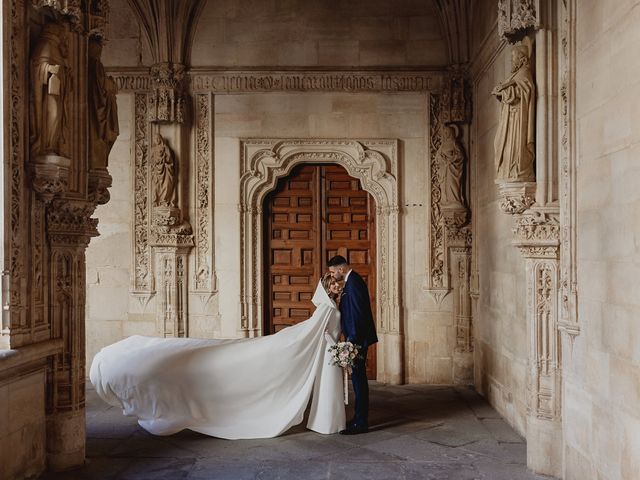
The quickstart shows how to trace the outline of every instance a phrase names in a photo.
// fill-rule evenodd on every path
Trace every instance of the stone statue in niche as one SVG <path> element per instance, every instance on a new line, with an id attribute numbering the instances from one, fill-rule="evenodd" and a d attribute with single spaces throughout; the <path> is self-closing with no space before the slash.
<path id="1" fill-rule="evenodd" d="M 71 88 L 71 78 L 69 68 L 66 63 L 68 52 L 67 37 L 65 27 L 61 24 L 54 22 L 50 22 L 45 24 L 30 59 L 31 78 L 30 139 L 31 154 L 33 158 L 49 155 L 54 155 L 69 158 L 69 133 L 67 113 L 67 95 Z"/>
<path id="2" fill-rule="evenodd" d="M 90 134 L 89 138 L 91 159 L 90 158 L 91 169 L 102 169 L 108 167 L 108 155 L 119 133 L 116 97 L 117 90 L 116 85 L 112 77 L 106 75 L 101 59 L 102 45 L 98 39 L 92 38 L 89 43 L 88 50 L 88 92 L 89 112 Z"/>
<path id="3" fill-rule="evenodd" d="M 153 183 L 155 192 L 154 199 L 154 206 L 159 207 L 168 207 L 175 208 L 177 205 L 177 195 L 176 182 L 177 184 L 175 158 L 165 139 L 158 133 L 155 137 L 154 143 L 151 150 L 151 155 L 153 174 Z"/>
<path id="4" fill-rule="evenodd" d="M 441 128 L 441 143 L 436 155 L 439 168 L 439 179 L 441 195 L 440 202 L 440 207 L 453 207 L 464 208 L 464 200 L 462 180 L 464 169 L 464 151 L 457 138 L 457 126 L 453 125 L 443 125 Z"/>
<path id="5" fill-rule="evenodd" d="M 496 176 L 498 180 L 511 181 L 534 181 L 535 133 L 535 87 L 530 62 L 532 47 L 531 40 L 526 36 L 522 43 L 513 47 L 512 52 L 512 73 L 505 81 L 496 86 L 492 92 L 501 103 L 500 119 L 494 143 L 496 168 Z"/>

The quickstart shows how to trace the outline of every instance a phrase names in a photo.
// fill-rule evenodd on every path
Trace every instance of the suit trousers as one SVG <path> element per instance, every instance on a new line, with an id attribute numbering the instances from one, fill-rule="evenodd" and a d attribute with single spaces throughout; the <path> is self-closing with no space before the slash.
<path id="1" fill-rule="evenodd" d="M 368 427 L 369 399 L 369 391 L 368 382 L 366 374 L 366 361 L 368 346 L 361 354 L 363 358 L 357 359 L 355 360 L 351 375 L 355 398 L 355 412 L 353 420 L 354 427 Z"/>

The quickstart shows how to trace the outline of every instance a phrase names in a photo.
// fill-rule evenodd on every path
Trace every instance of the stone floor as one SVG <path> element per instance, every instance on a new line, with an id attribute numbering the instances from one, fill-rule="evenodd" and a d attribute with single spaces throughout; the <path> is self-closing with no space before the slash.
<path id="1" fill-rule="evenodd" d="M 525 467 L 525 443 L 478 394 L 468 388 L 412 385 L 390 386 L 371 383 L 371 432 L 357 436 L 321 435 L 307 430 L 301 425 L 274 439 L 227 441 L 187 431 L 168 437 L 152 436 L 141 429 L 133 418 L 124 417 L 118 409 L 107 405 L 99 399 L 90 384 L 87 388 L 87 463 L 83 469 L 63 474 L 44 474 L 42 480 L 137 479 L 169 480 L 186 479 L 218 480 L 271 479 L 313 480 L 318 479 L 401 479 L 466 480 L 476 479 L 497 480 L 528 480 L 548 478 L 532 474 Z"/>

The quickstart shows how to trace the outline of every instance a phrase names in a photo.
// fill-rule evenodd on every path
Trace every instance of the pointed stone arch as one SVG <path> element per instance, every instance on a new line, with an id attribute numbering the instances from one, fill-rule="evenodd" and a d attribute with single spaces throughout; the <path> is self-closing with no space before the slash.
<path id="1" fill-rule="evenodd" d="M 378 381 L 398 384 L 403 382 L 403 328 L 399 280 L 399 215 L 398 192 L 398 141 L 393 139 L 359 140 L 348 139 L 241 139 L 240 218 L 240 237 L 241 241 L 240 262 L 240 316 L 239 333 L 247 338 L 262 335 L 262 289 L 263 263 L 261 246 L 263 224 L 262 207 L 265 196 L 275 188 L 279 179 L 288 175 L 295 166 L 305 163 L 333 163 L 343 166 L 349 175 L 360 180 L 363 189 L 372 195 L 376 203 L 376 242 L 378 246 L 376 256 L 377 297 L 376 316 L 380 341 L 378 353 Z"/>

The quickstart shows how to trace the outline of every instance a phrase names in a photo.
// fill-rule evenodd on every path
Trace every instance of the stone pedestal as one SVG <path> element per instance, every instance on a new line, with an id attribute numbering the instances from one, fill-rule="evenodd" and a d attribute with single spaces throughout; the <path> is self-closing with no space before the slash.
<path id="1" fill-rule="evenodd" d="M 46 425 L 47 437 L 47 464 L 49 469 L 53 471 L 62 471 L 77 468 L 83 465 L 85 460 L 85 411 L 84 404 L 82 408 L 72 412 L 56 413 L 48 416 Z"/>
<path id="2" fill-rule="evenodd" d="M 377 345 L 378 370 L 377 377 L 377 381 L 394 385 L 399 385 L 404 383 L 404 372 L 403 368 L 404 360 L 404 336 L 398 333 L 378 332 L 379 343 Z"/>
<path id="3" fill-rule="evenodd" d="M 156 231 L 152 232 L 152 246 L 156 263 L 155 267 L 157 300 L 156 315 L 156 332 L 165 337 L 188 337 L 188 254 L 194 244 L 190 228 L 185 227 L 181 230 L 165 233 Z"/>

